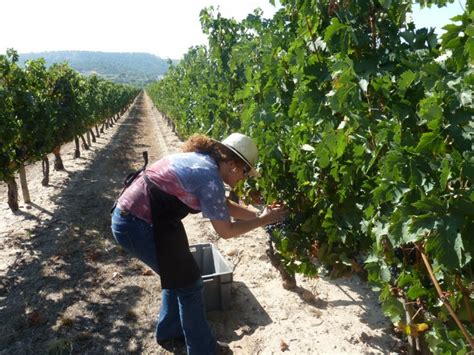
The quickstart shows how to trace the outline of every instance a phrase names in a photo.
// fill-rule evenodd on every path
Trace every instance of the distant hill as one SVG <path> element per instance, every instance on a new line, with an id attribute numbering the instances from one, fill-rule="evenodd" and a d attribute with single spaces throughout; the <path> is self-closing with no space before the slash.
<path id="1" fill-rule="evenodd" d="M 120 83 L 125 83 L 135 85 L 141 87 L 149 83 L 157 80 L 166 73 L 168 66 L 168 61 L 154 55 L 146 53 L 124 53 L 81 51 L 52 51 L 50 52 L 24 53 L 20 54 L 19 62 L 23 64 L 26 61 L 31 59 L 44 58 L 48 66 L 52 64 L 66 62 L 74 69 L 84 75 L 89 75 L 95 73 L 104 78 Z"/>

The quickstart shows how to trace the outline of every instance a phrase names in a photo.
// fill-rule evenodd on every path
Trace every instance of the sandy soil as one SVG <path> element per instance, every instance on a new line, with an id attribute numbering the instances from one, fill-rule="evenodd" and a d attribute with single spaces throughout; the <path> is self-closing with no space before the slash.
<path id="1" fill-rule="evenodd" d="M 0 354 L 56 353 L 93 354 L 115 353 L 170 354 L 155 343 L 153 336 L 154 325 L 160 302 L 160 280 L 142 264 L 124 253 L 111 236 L 109 210 L 126 174 L 142 165 L 141 151 L 148 150 L 151 161 L 179 149 L 181 143 L 146 96 L 140 96 L 114 127 L 106 131 L 81 158 L 73 159 L 73 147 L 71 143 L 62 148 L 65 171 L 51 171 L 50 186 L 41 186 L 41 164 L 28 166 L 27 171 L 32 204 L 20 203 L 20 211 L 12 214 L 7 205 L 5 184 L 0 186 Z M 262 228 L 229 241 L 217 238 L 209 223 L 198 214 L 185 218 L 185 225 L 191 244 L 213 242 L 233 269 L 233 279 L 230 310 L 208 312 L 209 321 L 219 340 L 229 342 L 234 354 L 368 354 L 401 352 L 402 344 L 394 335 L 389 321 L 383 316 L 375 294 L 358 278 L 334 280 L 297 277 L 298 287 L 291 291 L 283 289 L 278 272 L 271 265 L 265 253 L 268 238 Z M 180 348 L 175 352 L 181 354 L 185 351 Z"/>

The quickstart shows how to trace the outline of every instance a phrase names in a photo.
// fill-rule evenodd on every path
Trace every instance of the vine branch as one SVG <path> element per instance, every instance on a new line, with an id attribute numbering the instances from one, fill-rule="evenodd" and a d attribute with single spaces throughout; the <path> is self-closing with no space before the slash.
<path id="1" fill-rule="evenodd" d="M 443 293 L 443 292 L 434 273 L 430 263 L 427 256 L 424 251 L 422 246 L 420 244 L 416 244 L 417 251 L 419 251 L 426 268 L 433 283 L 435 287 L 439 297 L 447 309 L 453 319 L 463 334 L 472 349 L 474 349 L 474 340 L 469 334 L 457 316 L 455 312 L 447 298 Z"/>
<path id="2" fill-rule="evenodd" d="M 469 318 L 474 329 L 474 315 L 469 301 L 469 297 L 470 291 L 466 289 L 462 283 L 461 279 L 459 274 L 456 274 L 455 279 L 455 281 L 457 285 L 461 291 L 463 296 L 463 300 L 468 313 Z"/>

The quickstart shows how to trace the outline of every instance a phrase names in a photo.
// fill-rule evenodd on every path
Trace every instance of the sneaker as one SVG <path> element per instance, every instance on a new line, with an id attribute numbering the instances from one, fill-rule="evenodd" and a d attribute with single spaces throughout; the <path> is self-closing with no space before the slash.
<path id="1" fill-rule="evenodd" d="M 233 352 L 230 347 L 229 344 L 221 341 L 217 341 L 216 348 L 216 355 L 224 355 L 233 354 Z"/>

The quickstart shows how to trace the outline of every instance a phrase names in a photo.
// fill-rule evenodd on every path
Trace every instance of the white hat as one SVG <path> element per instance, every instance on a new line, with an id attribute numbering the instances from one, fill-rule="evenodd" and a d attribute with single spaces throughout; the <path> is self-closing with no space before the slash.
<path id="1" fill-rule="evenodd" d="M 250 137 L 240 133 L 232 133 L 226 138 L 219 143 L 221 143 L 231 150 L 245 162 L 251 169 L 249 172 L 249 175 L 255 177 L 260 177 L 260 174 L 256 171 L 254 167 L 257 162 L 258 158 L 258 151 L 257 147 Z"/>

